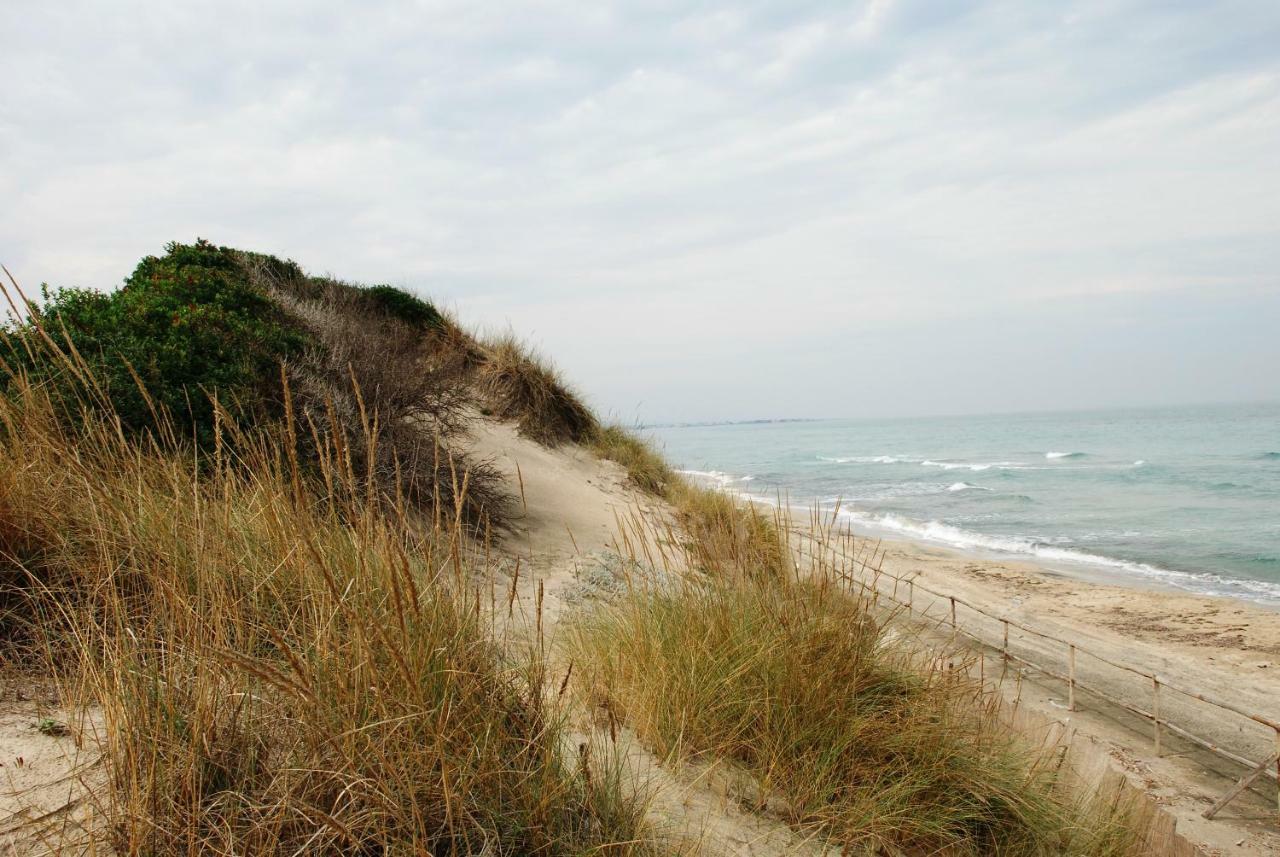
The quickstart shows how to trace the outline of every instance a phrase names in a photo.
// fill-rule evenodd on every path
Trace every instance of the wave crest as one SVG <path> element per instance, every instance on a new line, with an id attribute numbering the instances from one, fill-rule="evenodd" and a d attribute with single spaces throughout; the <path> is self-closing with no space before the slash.
<path id="1" fill-rule="evenodd" d="M 752 481 L 756 477 L 749 475 L 739 477 L 717 470 L 706 471 L 689 469 L 683 469 L 676 472 L 691 476 L 704 481 L 713 483 L 723 488 L 727 488 L 735 483 Z"/>
<path id="2" fill-rule="evenodd" d="M 1217 596 L 1240 597 L 1271 604 L 1280 604 L 1280 584 L 1268 581 L 1226 577 L 1210 572 L 1192 573 L 1061 547 L 1046 541 L 1023 537 L 986 535 L 936 521 L 918 522 L 890 513 L 879 515 L 841 508 L 840 515 L 855 524 L 902 534 L 908 537 L 941 543 L 963 550 L 974 550 L 1021 555 L 1029 558 L 1087 566 L 1115 569 L 1143 576 L 1186 591 Z"/>

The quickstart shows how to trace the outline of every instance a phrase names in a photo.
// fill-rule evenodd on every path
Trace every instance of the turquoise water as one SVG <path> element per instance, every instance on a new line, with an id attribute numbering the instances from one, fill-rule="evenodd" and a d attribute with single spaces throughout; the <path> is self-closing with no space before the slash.
<path id="1" fill-rule="evenodd" d="M 1118 581 L 1145 579 L 1197 592 L 1230 595 L 1280 606 L 1280 404 L 887 420 L 841 420 L 651 428 L 670 459 L 698 478 L 772 502 L 782 496 L 799 505 L 842 506 L 841 513 L 856 529 L 979 552 L 1037 559 L 1056 566 L 1090 568 Z"/>

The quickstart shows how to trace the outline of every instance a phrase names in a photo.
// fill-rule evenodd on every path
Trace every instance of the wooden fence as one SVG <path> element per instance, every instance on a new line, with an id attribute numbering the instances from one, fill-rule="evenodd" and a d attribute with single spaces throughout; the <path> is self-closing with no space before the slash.
<path id="1" fill-rule="evenodd" d="M 956 633 L 999 651 L 1004 663 L 1019 663 L 1066 683 L 1068 696 L 1067 709 L 1075 712 L 1077 691 L 1086 691 L 1151 723 L 1155 756 L 1161 756 L 1164 733 L 1172 733 L 1224 759 L 1247 768 L 1247 773 L 1203 814 L 1209 819 L 1262 776 L 1280 782 L 1280 723 L 1270 717 L 1213 697 L 1162 675 L 1116 661 L 1080 645 L 971 603 L 959 597 L 931 589 L 917 582 L 915 576 L 896 576 L 864 560 L 857 563 L 870 578 L 868 585 L 876 598 L 884 597 L 914 614 L 944 622 Z M 1247 758 L 1193 732 L 1186 726 L 1173 722 L 1161 710 L 1162 697 L 1167 703 L 1170 693 L 1240 716 L 1271 730 L 1274 736 L 1274 752 L 1260 760 Z M 1077 657 L 1083 655 L 1144 680 L 1150 686 L 1150 711 L 1095 686 L 1082 683 L 1077 672 Z M 1010 627 L 1062 647 L 1067 666 L 1065 674 L 1010 651 L 1009 636 Z M 1001 624 L 1002 634 L 1000 641 L 986 639 L 956 622 L 958 605 Z M 940 618 L 929 615 L 930 606 L 939 601 L 947 608 L 947 614 Z M 918 607 L 916 590 L 934 597 L 937 601 Z M 892 590 L 886 593 L 887 580 L 893 582 Z M 1280 797 L 1278 793 L 1276 810 L 1280 813 Z M 803 534 L 816 541 L 822 541 L 809 534 Z M 899 594 L 905 587 L 905 598 Z"/>

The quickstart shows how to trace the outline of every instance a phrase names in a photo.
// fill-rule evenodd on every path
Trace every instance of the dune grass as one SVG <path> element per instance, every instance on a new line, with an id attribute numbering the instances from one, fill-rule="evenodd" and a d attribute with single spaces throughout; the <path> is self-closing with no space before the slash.
<path id="1" fill-rule="evenodd" d="M 618 463 L 626 470 L 631 483 L 641 490 L 658 497 L 668 497 L 681 481 L 665 459 L 650 442 L 634 431 L 616 424 L 601 426 L 590 439 L 590 447 L 598 456 Z"/>
<path id="2" fill-rule="evenodd" d="M 141 443 L 124 435 L 101 406 L 64 420 L 46 388 L 16 375 L 0 400 L 0 624 L 7 648 L 60 675 L 69 705 L 99 710 L 107 778 L 96 832 L 120 854 L 535 854 L 640 853 L 655 849 L 642 823 L 643 802 L 602 754 L 585 764 L 570 747 L 563 710 L 535 652 L 499 650 L 470 582 L 487 571 L 465 536 L 461 491 L 453 514 L 418 523 L 404 504 L 389 509 L 366 481 L 351 479 L 340 426 L 333 434 L 336 453 L 321 460 L 348 477 L 300 465 L 293 437 L 274 428 L 246 428 L 232 445 L 216 441 L 238 431 L 221 409 L 213 451 L 204 457 L 171 426 Z"/>
<path id="3" fill-rule="evenodd" d="M 1001 719 L 997 702 L 968 670 L 917 643 L 880 610 L 826 545 L 797 555 L 787 540 L 792 525 L 785 513 L 767 514 L 723 492 L 678 483 L 668 491 L 685 536 L 687 575 L 633 580 L 625 598 L 582 617 L 567 634 L 567 650 L 579 668 L 578 690 L 584 703 L 633 728 L 642 740 L 664 757 L 727 762 L 749 773 L 759 787 L 757 806 L 779 811 L 798 831 L 827 837 L 846 853 L 886 855 L 1147 855 L 1142 834 L 1150 813 L 1115 783 L 1093 792 L 1064 776 L 1054 748 L 1029 744 Z"/>
<path id="4" fill-rule="evenodd" d="M 984 703 L 980 687 L 960 671 L 948 671 L 887 637 L 859 596 L 830 585 L 740 578 L 683 583 L 639 592 L 615 607 L 597 612 L 577 625 L 569 642 L 589 704 L 605 707 L 662 755 L 727 760 L 753 774 L 761 788 L 760 805 L 783 806 L 785 820 L 802 830 L 820 832 L 854 854 L 1129 854 L 1138 841 L 1123 808 L 1102 813 L 1081 810 L 1057 789 L 1052 761 L 1021 746 Z"/>
<path id="5" fill-rule="evenodd" d="M 767 514 L 755 505 L 743 502 L 726 492 L 682 481 L 668 494 L 685 540 L 685 551 L 693 567 L 725 579 L 754 579 L 785 580 L 794 573 L 794 559 L 786 539 L 786 524 L 781 518 Z"/>
<path id="6" fill-rule="evenodd" d="M 543 444 L 552 445 L 567 442 L 586 443 L 597 433 L 599 423 L 593 413 L 550 364 L 510 332 L 482 342 L 485 358 L 476 370 L 476 383 L 497 418 L 515 421 L 522 434 Z"/>

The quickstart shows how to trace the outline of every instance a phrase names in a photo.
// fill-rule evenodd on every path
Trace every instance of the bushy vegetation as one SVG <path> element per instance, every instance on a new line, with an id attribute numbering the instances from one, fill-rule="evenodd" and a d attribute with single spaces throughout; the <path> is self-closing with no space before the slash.
<path id="1" fill-rule="evenodd" d="M 402 497 L 412 509 L 450 514 L 460 500 L 466 522 L 479 529 L 500 525 L 508 502 L 493 469 L 456 448 L 463 408 L 471 397 L 468 383 L 455 367 L 434 358 L 443 319 L 431 304 L 391 286 L 364 288 L 321 277 L 309 277 L 293 262 L 198 241 L 189 245 L 171 243 L 163 256 L 145 258 L 121 289 L 109 294 L 70 288 L 49 292 L 26 321 L 8 330 L 10 376 L 50 385 L 65 420 L 74 425 L 83 421 L 86 406 L 120 421 L 128 434 L 153 433 L 159 426 L 174 427 L 171 439 L 192 440 L 205 453 L 240 436 L 238 426 L 258 430 L 274 424 L 289 432 L 303 468 L 379 496 L 390 504 Z"/>
<path id="2" fill-rule="evenodd" d="M 326 470 L 308 475 L 278 433 L 246 436 L 229 459 L 201 467 L 162 429 L 155 444 L 140 445 L 116 431 L 109 414 L 91 412 L 74 428 L 61 419 L 46 387 L 17 377 L 0 403 L 0 562 L 5 590 L 0 627 L 46 654 L 75 702 L 100 708 L 108 785 L 99 797 L 101 827 L 90 831 L 124 854 L 535 854 L 635 853 L 652 847 L 640 821 L 642 808 L 605 759 L 581 763 L 571 750 L 537 656 L 497 650 L 470 585 L 473 575 L 488 574 L 452 517 L 422 532 L 404 526 L 404 509 L 388 509 Z M 326 459 L 323 468 L 346 469 L 342 460 Z"/>
<path id="3" fill-rule="evenodd" d="M 370 290 L 328 278 L 305 277 L 298 272 L 257 264 L 250 266 L 250 277 L 308 337 L 312 345 L 286 362 L 302 457 L 315 461 L 354 459 L 353 468 L 329 468 L 333 478 L 363 486 L 389 499 L 402 496 L 411 506 L 450 513 L 460 499 L 465 520 L 479 530 L 501 526 L 510 502 L 494 468 L 459 449 L 465 430 L 465 413 L 476 397 L 466 368 L 450 354 L 445 323 L 424 328 L 389 314 L 366 298 Z M 370 448 L 365 439 L 377 437 L 377 444 Z"/>
<path id="4" fill-rule="evenodd" d="M 154 429 L 162 415 L 171 415 L 178 426 L 189 426 L 200 443 L 207 446 L 214 440 L 214 397 L 236 414 L 277 412 L 280 401 L 280 361 L 301 352 L 307 341 L 303 332 L 292 326 L 268 297 L 249 283 L 233 251 L 200 241 L 190 245 L 171 243 L 163 256 L 147 256 L 119 290 L 109 293 L 70 288 L 47 291 L 31 321 L 10 332 L 18 341 L 7 357 L 36 379 L 51 381 L 65 409 L 84 403 L 76 388 L 82 384 L 63 361 L 49 359 L 49 351 L 39 341 L 42 332 L 66 348 L 79 353 L 103 396 L 127 431 Z"/>
<path id="5" fill-rule="evenodd" d="M 431 304 L 406 291 L 387 285 L 375 285 L 364 289 L 364 294 L 373 307 L 419 330 L 442 327 L 444 321 L 440 312 Z"/>

